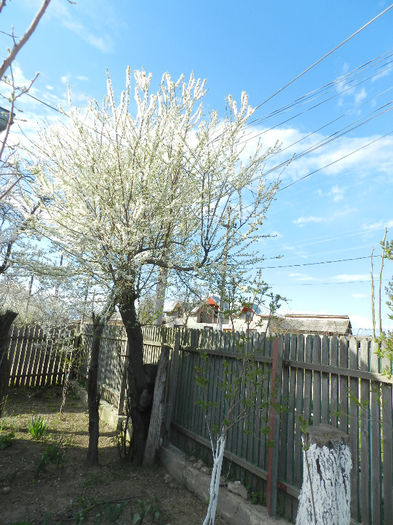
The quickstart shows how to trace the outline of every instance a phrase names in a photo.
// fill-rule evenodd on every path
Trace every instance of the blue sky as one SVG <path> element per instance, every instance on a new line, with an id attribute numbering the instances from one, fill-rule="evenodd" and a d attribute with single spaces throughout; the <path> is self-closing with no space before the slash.
<path id="1" fill-rule="evenodd" d="M 256 111 L 250 137 L 260 134 L 267 146 L 279 139 L 284 151 L 265 168 L 270 169 L 296 155 L 301 155 L 282 169 L 271 172 L 282 177 L 281 188 L 268 214 L 264 230 L 276 236 L 259 247 L 266 257 L 264 276 L 276 292 L 290 299 L 285 309 L 295 312 L 349 314 L 355 330 L 371 327 L 370 286 L 370 259 L 365 259 L 382 239 L 386 225 L 393 231 L 392 191 L 393 187 L 393 114 L 389 105 L 393 99 L 393 9 Z M 114 0 L 78 0 L 74 6 L 63 0 L 54 0 L 33 37 L 17 57 L 15 75 L 20 83 L 40 73 L 31 93 L 55 107 L 66 99 L 67 86 L 71 87 L 74 103 L 84 105 L 89 98 L 103 99 L 105 91 L 105 75 L 108 68 L 117 91 L 123 89 L 126 65 L 152 72 L 157 82 L 166 70 L 174 77 L 192 72 L 207 79 L 209 91 L 206 100 L 206 109 L 217 109 L 224 114 L 226 95 L 240 96 L 242 89 L 249 94 L 251 105 L 257 106 L 390 4 L 365 0 L 262 1 L 204 0 L 197 2 Z M 13 24 L 17 36 L 21 35 L 41 2 L 32 0 L 15 0 L 6 7 L 1 17 L 0 30 L 8 32 Z M 18 100 L 20 125 L 27 131 L 35 121 L 56 116 L 54 111 L 26 96 Z M 388 280 L 393 275 L 393 264 L 386 263 L 384 279 Z M 6 35 L 0 34 L 3 53 L 10 42 Z M 290 105 L 310 92 L 315 94 Z M 287 110 L 268 116 L 288 105 Z M 356 128 L 340 136 L 336 136 L 350 128 Z M 281 254 L 281 260 L 268 259 Z M 329 263 L 341 259 L 356 260 Z M 251 139 L 246 148 L 253 148 Z"/>

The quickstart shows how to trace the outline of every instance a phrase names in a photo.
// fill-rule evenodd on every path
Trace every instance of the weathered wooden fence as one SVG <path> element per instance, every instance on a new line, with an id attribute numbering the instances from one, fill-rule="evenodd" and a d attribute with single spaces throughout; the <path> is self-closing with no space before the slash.
<path id="1" fill-rule="evenodd" d="M 257 364 L 264 374 L 264 386 L 255 404 L 263 409 L 253 412 L 249 421 L 242 421 L 231 430 L 228 438 L 225 469 L 230 470 L 230 475 L 245 482 L 254 498 L 267 503 L 270 511 L 294 520 L 297 509 L 297 499 L 302 482 L 303 473 L 301 435 L 305 424 L 329 423 L 349 433 L 353 463 L 351 482 L 352 501 L 351 508 L 353 522 L 376 525 L 393 523 L 392 434 L 392 377 L 381 373 L 384 369 L 391 372 L 391 362 L 377 357 L 375 344 L 369 339 L 349 337 L 288 336 L 265 342 L 254 337 L 253 343 Z M 209 361 L 209 401 L 216 404 L 215 411 L 220 411 L 223 404 L 223 396 L 217 385 L 223 372 L 223 364 L 226 360 L 232 370 L 236 361 L 233 355 L 233 339 L 226 335 L 211 333 L 200 335 L 193 345 L 181 344 L 179 351 L 179 367 L 172 423 L 171 441 L 186 452 L 202 454 L 206 459 L 210 458 L 208 432 L 202 411 L 195 405 L 201 393 L 195 380 L 195 367 L 202 366 L 201 353 L 206 351 Z M 272 380 L 273 374 L 277 375 L 278 383 Z"/>
<path id="2" fill-rule="evenodd" d="M 8 357 L 10 368 L 10 386 L 25 386 L 32 387 L 49 385 L 62 384 L 67 370 L 70 358 L 74 350 L 74 335 L 73 331 L 65 328 L 46 331 L 36 326 L 27 326 L 21 327 L 13 326 L 11 330 Z"/>
<path id="3" fill-rule="evenodd" d="M 101 340 L 100 355 L 100 362 L 98 374 L 98 381 L 103 399 L 120 408 L 122 412 L 125 393 L 125 377 L 127 345 L 127 338 L 125 330 L 122 326 L 115 326 L 111 325 L 105 327 Z M 158 327 L 152 326 L 150 327 L 144 327 L 144 363 L 157 363 L 160 355 L 163 330 Z M 88 367 L 88 359 L 90 352 L 92 341 L 92 325 L 87 325 L 84 330 L 82 339 L 83 343 L 83 352 L 81 370 L 80 368 L 81 375 L 87 377 Z"/>
<path id="4" fill-rule="evenodd" d="M 354 523 L 388 525 L 393 520 L 393 474 L 392 470 L 393 442 L 391 361 L 378 358 L 376 345 L 368 338 L 288 335 L 266 341 L 257 335 L 248 343 L 255 353 L 257 365 L 265 380 L 256 400 L 256 408 L 250 418 L 233 427 L 228 436 L 224 473 L 245 483 L 254 499 L 267 504 L 271 514 L 277 513 L 293 521 L 297 510 L 297 500 L 303 477 L 301 434 L 305 425 L 322 422 L 335 425 L 349 434 L 353 464 L 351 479 L 351 510 Z M 203 352 L 208 356 L 209 383 L 206 400 L 214 404 L 211 417 L 219 421 L 224 400 L 218 384 L 226 360 L 231 371 L 236 367 L 236 343 L 233 335 L 219 332 L 167 329 L 144 327 L 145 363 L 157 363 L 162 343 L 172 346 L 169 388 L 169 419 L 168 426 L 170 441 L 186 452 L 199 455 L 209 462 L 211 458 L 208 431 L 203 411 L 196 405 L 202 394 L 195 379 L 195 367 L 201 366 Z M 66 356 L 55 337 L 49 336 L 38 329 L 25 329 L 21 331 L 14 329 L 10 343 L 11 384 L 31 386 L 62 382 L 67 365 Z M 126 336 L 122 327 L 106 327 L 102 340 L 99 381 L 103 398 L 120 407 L 124 398 L 124 373 L 126 362 Z M 87 373 L 87 358 L 91 342 L 91 333 L 87 327 L 83 338 L 85 357 L 83 365 Z"/>

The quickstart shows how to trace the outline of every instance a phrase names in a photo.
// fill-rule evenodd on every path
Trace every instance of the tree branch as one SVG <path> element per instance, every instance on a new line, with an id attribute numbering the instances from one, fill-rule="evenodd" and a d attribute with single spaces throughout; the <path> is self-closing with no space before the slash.
<path id="1" fill-rule="evenodd" d="M 25 44 L 29 39 L 34 32 L 38 24 L 46 10 L 51 0 L 44 0 L 40 8 L 27 31 L 19 41 L 20 42 L 15 43 L 7 58 L 5 59 L 0 67 L 0 79 L 4 76 L 5 72 L 12 63 L 18 53 Z M 5 0 L 2 0 L 0 7 L 0 13 L 5 4 Z"/>

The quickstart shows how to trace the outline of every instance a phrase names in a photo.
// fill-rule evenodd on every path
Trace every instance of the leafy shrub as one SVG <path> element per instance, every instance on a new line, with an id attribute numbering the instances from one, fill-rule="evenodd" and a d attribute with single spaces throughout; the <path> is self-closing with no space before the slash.
<path id="1" fill-rule="evenodd" d="M 40 439 L 47 433 L 48 427 L 46 419 L 39 415 L 35 416 L 34 415 L 28 425 L 28 430 L 31 436 L 35 439 Z"/>

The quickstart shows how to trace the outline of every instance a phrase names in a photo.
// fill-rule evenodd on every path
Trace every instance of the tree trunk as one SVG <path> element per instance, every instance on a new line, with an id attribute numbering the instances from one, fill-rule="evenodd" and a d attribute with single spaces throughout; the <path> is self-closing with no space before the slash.
<path id="1" fill-rule="evenodd" d="M 222 467 L 226 443 L 226 431 L 224 431 L 218 438 L 215 444 L 212 441 L 213 464 L 210 483 L 209 498 L 209 503 L 207 513 L 203 525 L 214 525 L 215 521 L 218 499 Z"/>
<path id="2" fill-rule="evenodd" d="M 157 451 L 160 445 L 160 439 L 162 435 L 165 413 L 165 391 L 169 365 L 169 346 L 163 346 L 162 349 L 155 382 L 153 404 L 150 421 L 146 446 L 144 454 L 143 466 L 152 466 L 155 460 Z"/>
<path id="3" fill-rule="evenodd" d="M 304 440 L 303 460 L 304 468 L 303 482 L 299 498 L 299 503 L 296 521 L 296 525 L 323 525 L 328 524 L 349 525 L 351 521 L 350 504 L 351 500 L 350 487 L 350 477 L 352 465 L 350 449 L 348 443 L 348 434 L 330 425 L 321 424 L 308 427 Z"/>
<path id="4" fill-rule="evenodd" d="M 93 316 L 93 336 L 90 361 L 88 377 L 88 398 L 89 420 L 89 443 L 87 455 L 87 463 L 92 466 L 98 465 L 98 449 L 99 427 L 99 410 L 100 396 L 98 390 L 98 370 L 101 339 L 104 327 L 104 325 L 101 316 Z"/>
<path id="5" fill-rule="evenodd" d="M 8 389 L 9 375 L 10 370 L 7 355 L 9 340 L 10 330 L 12 323 L 18 314 L 12 311 L 8 310 L 4 313 L 0 314 L 0 417 L 2 414 Z"/>
<path id="6" fill-rule="evenodd" d="M 142 464 L 148 431 L 152 398 L 153 387 L 148 381 L 146 370 L 143 365 L 143 339 L 142 330 L 137 318 L 137 314 L 135 305 L 136 295 L 131 291 L 123 289 L 118 305 L 119 309 L 127 335 L 128 341 L 128 365 L 127 370 L 128 402 L 132 423 L 132 437 L 130 455 L 131 461 L 138 465 Z"/>
<path id="7" fill-rule="evenodd" d="M 157 284 L 156 288 L 155 307 L 155 312 L 154 312 L 157 317 L 154 322 L 155 325 L 160 326 L 162 325 L 163 321 L 164 308 L 166 291 L 169 271 L 168 268 L 161 267 L 159 271 L 159 275 Z"/>

